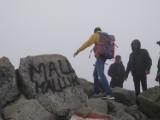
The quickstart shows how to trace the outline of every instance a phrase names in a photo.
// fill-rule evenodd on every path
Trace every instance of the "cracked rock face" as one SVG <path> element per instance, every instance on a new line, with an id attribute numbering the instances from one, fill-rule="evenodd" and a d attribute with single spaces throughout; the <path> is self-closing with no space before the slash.
<path id="1" fill-rule="evenodd" d="M 14 67 L 10 62 L 8 58 L 4 57 L 0 58 L 0 109 L 1 109 L 7 105 L 8 104 L 15 100 L 19 94 L 19 92 L 17 88 L 17 85 L 15 72 Z"/>
<path id="2" fill-rule="evenodd" d="M 7 119 L 20 120 L 32 120 L 30 119 L 35 120 L 56 120 L 56 116 L 53 114 L 49 112 L 41 106 L 39 102 L 38 101 L 34 99 L 28 100 L 23 96 L 20 96 L 22 97 L 13 104 L 6 107 L 2 110 L 3 116 L 5 120 Z"/>
<path id="3" fill-rule="evenodd" d="M 69 62 L 65 56 L 55 54 L 53 55 L 49 55 L 31 56 L 24 58 L 20 59 L 20 64 L 19 71 L 22 89 L 24 93 L 27 97 L 31 99 L 32 98 L 37 99 L 43 107 L 44 107 L 49 111 L 53 113 L 63 114 L 67 114 L 67 109 L 71 109 L 75 108 L 79 106 L 83 106 L 88 98 L 87 96 L 81 88 L 75 87 L 79 84 L 79 80 L 76 75 L 74 70 Z"/>

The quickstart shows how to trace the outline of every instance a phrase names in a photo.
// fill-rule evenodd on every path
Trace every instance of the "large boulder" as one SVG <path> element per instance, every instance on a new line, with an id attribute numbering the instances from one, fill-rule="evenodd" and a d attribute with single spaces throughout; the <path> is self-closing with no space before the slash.
<path id="1" fill-rule="evenodd" d="M 20 63 L 19 71 L 22 89 L 27 98 L 31 99 L 32 98 L 37 99 L 43 107 L 47 109 L 50 112 L 63 116 L 67 114 L 68 114 L 69 110 L 83 106 L 87 104 L 88 97 L 87 96 L 82 89 L 83 88 L 75 87 L 80 84 L 76 74 L 74 70 L 69 62 L 65 56 L 54 54 L 52 55 L 45 55 L 33 56 L 29 56 L 25 58 L 21 58 Z"/>
<path id="2" fill-rule="evenodd" d="M 150 88 L 146 91 L 142 93 L 137 97 L 140 104 L 139 107 L 140 111 L 141 111 L 147 115 L 152 118 L 159 118 L 160 120 L 160 86 L 155 86 L 157 87 Z"/>
<path id="3" fill-rule="evenodd" d="M 107 114 L 108 112 L 108 107 L 106 106 L 108 106 L 107 102 L 106 102 L 100 98 L 91 98 L 88 100 L 87 107 L 93 111 L 93 112 L 97 112 Z"/>
<path id="4" fill-rule="evenodd" d="M 55 115 L 49 112 L 40 105 L 38 101 L 34 99 L 28 100 L 24 97 L 22 96 L 19 100 L 13 103 L 13 104 L 6 107 L 2 110 L 3 116 L 5 120 L 11 119 L 14 120 L 57 120 Z"/>
<path id="5" fill-rule="evenodd" d="M 83 90 L 88 96 L 89 97 L 93 94 L 94 90 L 94 84 L 91 82 L 90 82 L 83 78 L 79 78 L 79 79 L 80 84 L 76 87 L 79 87 L 83 89 Z"/>
<path id="6" fill-rule="evenodd" d="M 1 58 L 0 59 L 0 109 L 1 109 L 7 105 L 8 104 L 14 101 L 15 100 L 16 100 L 20 93 L 18 89 L 17 88 L 17 84 L 15 71 L 14 67 L 11 63 L 7 57 L 3 57 Z"/>
<path id="7" fill-rule="evenodd" d="M 135 91 L 125 89 L 118 87 L 116 87 L 112 89 L 114 95 L 117 102 L 122 103 L 125 105 L 130 106 L 134 105 L 136 100 Z"/>

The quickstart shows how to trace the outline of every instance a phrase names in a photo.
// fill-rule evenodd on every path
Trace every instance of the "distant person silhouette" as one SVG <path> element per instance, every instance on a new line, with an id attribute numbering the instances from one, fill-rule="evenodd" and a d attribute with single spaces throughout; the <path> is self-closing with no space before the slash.
<path id="1" fill-rule="evenodd" d="M 159 86 L 160 84 L 160 58 L 159 56 L 157 67 L 157 74 L 155 79 L 158 83 L 159 81 Z M 157 43 L 160 47 L 160 41 L 157 41 Z"/>
<path id="2" fill-rule="evenodd" d="M 120 55 L 116 55 L 115 58 L 115 62 L 111 64 L 108 70 L 108 74 L 111 78 L 110 85 L 110 87 L 114 88 L 115 87 L 119 87 L 123 88 L 124 79 L 125 75 L 125 68 L 121 60 L 121 56 Z"/>
<path id="3" fill-rule="evenodd" d="M 136 39 L 132 41 L 131 45 L 132 51 L 129 57 L 129 59 L 126 70 L 125 77 L 127 78 L 130 71 L 131 71 L 132 77 L 133 75 L 133 79 L 136 95 L 137 97 L 140 93 L 140 82 L 142 85 L 142 89 L 143 91 L 147 90 L 147 77 L 146 75 L 150 74 L 150 70 L 152 63 L 152 61 L 148 52 L 146 49 L 141 49 L 141 44 L 139 40 L 137 39 Z"/>

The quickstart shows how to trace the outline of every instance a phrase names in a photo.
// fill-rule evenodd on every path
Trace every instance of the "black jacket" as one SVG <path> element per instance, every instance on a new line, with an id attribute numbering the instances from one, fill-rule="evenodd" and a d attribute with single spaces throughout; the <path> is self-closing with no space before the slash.
<path id="1" fill-rule="evenodd" d="M 124 79 L 125 71 L 125 68 L 123 64 L 121 63 L 114 63 L 112 64 L 111 64 L 108 71 L 108 75 L 113 79 L 125 80 Z"/>
<path id="2" fill-rule="evenodd" d="M 157 73 L 160 72 L 160 57 L 158 61 L 157 67 L 158 71 L 157 69 Z"/>
<path id="3" fill-rule="evenodd" d="M 138 75 L 145 74 L 145 70 L 149 70 L 149 72 L 152 64 L 152 61 L 148 52 L 146 49 L 141 49 L 136 53 L 132 52 L 130 55 L 126 70 L 126 76 L 127 78 L 129 73 L 131 70 L 131 73 L 134 77 L 134 75 Z"/>

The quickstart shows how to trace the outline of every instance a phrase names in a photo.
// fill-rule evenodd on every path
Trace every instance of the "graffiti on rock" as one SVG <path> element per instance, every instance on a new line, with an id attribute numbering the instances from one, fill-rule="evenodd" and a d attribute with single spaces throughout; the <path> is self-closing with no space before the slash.
<path id="1" fill-rule="evenodd" d="M 75 72 L 68 61 L 69 60 L 63 60 L 65 61 L 58 60 L 57 62 L 41 63 L 36 66 L 32 64 L 31 63 L 29 67 L 30 77 L 32 82 L 35 83 L 35 89 L 36 93 L 42 93 L 44 94 L 50 90 L 53 92 L 59 92 L 68 87 L 75 86 L 75 85 L 79 85 L 78 79 L 75 73 Z"/>

